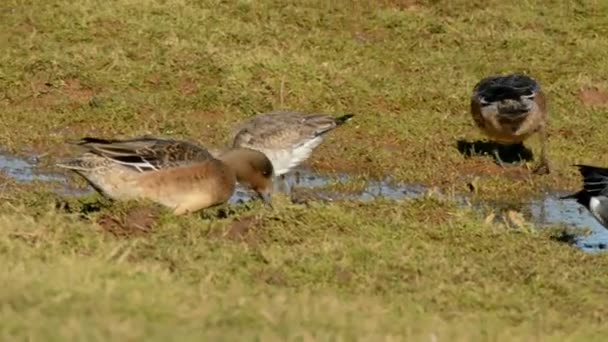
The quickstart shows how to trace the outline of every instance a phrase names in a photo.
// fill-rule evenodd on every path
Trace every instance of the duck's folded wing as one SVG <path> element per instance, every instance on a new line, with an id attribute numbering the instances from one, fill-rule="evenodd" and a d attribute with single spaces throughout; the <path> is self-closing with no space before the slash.
<path id="1" fill-rule="evenodd" d="M 347 114 L 336 118 L 322 114 L 312 114 L 297 112 L 272 112 L 258 116 L 252 120 L 236 128 L 233 132 L 233 146 L 246 145 L 250 145 L 268 147 L 289 147 L 298 146 L 318 137 L 332 130 L 338 126 L 344 123 L 354 116 L 353 114 Z"/>
<path id="2" fill-rule="evenodd" d="M 599 195 L 608 196 L 608 169 L 594 166 L 584 165 L 579 164 L 580 165 L 576 165 L 583 178 L 584 188 L 590 196 L 597 196 Z"/>
<path id="3" fill-rule="evenodd" d="M 321 114 L 313 114 L 304 117 L 301 121 L 303 125 L 307 128 L 308 135 L 313 136 L 317 136 L 322 135 L 332 130 L 338 126 L 343 124 L 354 116 L 353 114 L 346 114 L 336 118 L 329 116 Z"/>
<path id="4" fill-rule="evenodd" d="M 159 170 L 159 169 L 182 166 L 213 159 L 213 156 L 205 149 L 191 142 L 145 136 L 139 138 L 123 140 L 113 139 L 102 139 L 90 137 L 86 137 L 73 143 L 85 148 L 90 152 L 112 160 L 120 164 L 133 168 L 140 172 Z"/>

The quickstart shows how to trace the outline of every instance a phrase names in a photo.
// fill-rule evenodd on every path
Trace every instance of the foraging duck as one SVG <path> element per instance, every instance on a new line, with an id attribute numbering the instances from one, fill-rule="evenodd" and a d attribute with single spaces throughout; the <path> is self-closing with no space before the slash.
<path id="1" fill-rule="evenodd" d="M 549 164 L 546 154 L 546 140 L 547 112 L 545 96 L 538 82 L 530 77 L 519 74 L 490 76 L 481 80 L 475 85 L 471 99 L 471 112 L 476 125 L 491 139 L 501 144 L 523 146 L 523 142 L 533 134 L 538 132 L 540 136 L 541 150 L 540 161 L 534 172 L 540 174 L 546 174 L 550 172 Z M 499 164 L 504 165 L 498 154 L 498 150 L 494 150 L 494 154 Z"/>
<path id="2" fill-rule="evenodd" d="M 320 145 L 326 134 L 350 120 L 354 115 L 348 114 L 336 117 L 320 114 L 310 114 L 298 112 L 272 112 L 256 116 L 235 128 L 232 135 L 232 148 L 243 147 L 258 150 L 264 153 L 272 162 L 276 176 L 283 176 L 308 158 L 316 147 Z"/>
<path id="3" fill-rule="evenodd" d="M 608 168 L 605 168 L 578 164 L 577 166 L 581 175 L 583 178 L 583 189 L 573 194 L 562 197 L 560 199 L 576 199 L 576 201 L 590 211 L 593 216 L 604 226 L 608 228 Z"/>
<path id="4" fill-rule="evenodd" d="M 97 191 L 114 200 L 148 199 L 170 208 L 177 215 L 193 212 L 226 202 L 233 194 L 237 181 L 255 191 L 264 202 L 271 204 L 271 197 L 273 172 L 272 163 L 263 153 L 248 148 L 237 148 L 226 151 L 215 158 L 204 148 L 189 142 L 148 136 L 123 140 L 86 137 L 73 143 L 84 148 L 86 152 L 79 157 L 57 165 L 74 171 L 88 181 Z"/>

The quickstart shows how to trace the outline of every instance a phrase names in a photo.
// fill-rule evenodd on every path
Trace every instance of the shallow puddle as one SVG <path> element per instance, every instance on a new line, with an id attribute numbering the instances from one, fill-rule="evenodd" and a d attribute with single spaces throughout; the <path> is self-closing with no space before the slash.
<path id="1" fill-rule="evenodd" d="M 488 213 L 493 210 L 497 214 L 502 214 L 512 210 L 522 213 L 525 219 L 539 226 L 552 225 L 563 225 L 567 227 L 589 229 L 589 234 L 577 236 L 573 245 L 587 252 L 598 252 L 608 249 L 608 230 L 593 218 L 589 212 L 574 200 L 560 200 L 559 197 L 568 194 L 555 192 L 546 195 L 540 199 L 519 203 L 500 204 L 496 203 L 474 203 L 470 204 L 466 195 L 446 196 L 463 206 L 470 206 L 484 213 Z M 429 192 L 428 188 L 420 185 L 404 184 L 395 183 L 390 181 L 367 181 L 363 187 L 357 186 L 358 190 L 354 191 L 339 192 L 326 189 L 333 184 L 352 182 L 354 178 L 347 175 L 340 175 L 332 177 L 324 176 L 300 170 L 300 179 L 298 184 L 294 175 L 287 176 L 287 182 L 293 189 L 306 188 L 313 190 L 319 188 L 314 192 L 319 199 L 331 201 L 336 200 L 356 200 L 367 201 L 382 197 L 396 200 L 417 198 L 423 196 Z M 239 190 L 232 201 L 242 201 L 249 198 L 243 190 Z"/>
<path id="2" fill-rule="evenodd" d="M 367 201 L 379 198 L 386 198 L 395 200 L 420 197 L 427 193 L 428 189 L 422 185 L 402 184 L 395 183 L 389 180 L 382 181 L 372 180 L 365 181 L 348 175 L 324 176 L 307 171 L 299 170 L 301 176 L 297 177 L 291 174 L 286 177 L 286 181 L 287 187 L 281 186 L 282 184 L 275 186 L 275 190 L 291 189 L 292 201 L 299 202 L 298 194 L 303 190 L 308 190 L 307 195 L 317 200 L 329 201 L 344 200 L 356 200 Z M 231 201 L 235 203 L 247 201 L 251 198 L 248 192 L 239 186 Z M 333 186 L 338 187 L 347 183 L 347 188 L 332 189 Z"/>
<path id="3" fill-rule="evenodd" d="M 0 154 L 0 169 L 8 176 L 20 182 L 29 182 L 37 180 L 46 181 L 58 181 L 65 180 L 65 178 L 54 175 L 35 172 L 35 162 L 28 160 L 15 157 L 4 154 Z"/>
<path id="4" fill-rule="evenodd" d="M 28 182 L 39 181 L 48 182 L 52 184 L 57 184 L 56 193 L 63 195 L 84 195 L 94 191 L 91 189 L 78 189 L 71 186 L 68 178 L 61 174 L 40 172 L 37 167 L 36 157 L 27 158 L 20 158 L 6 154 L 0 154 L 0 172 L 12 179 L 18 182 Z"/>
<path id="5" fill-rule="evenodd" d="M 473 205 L 487 212 L 493 209 L 495 213 L 505 213 L 509 210 L 514 210 L 522 214 L 526 220 L 533 223 L 537 226 L 560 225 L 570 228 L 578 228 L 586 230 L 587 234 L 582 234 L 575 237 L 573 242 L 574 246 L 585 251 L 594 253 L 607 250 L 608 246 L 608 230 L 601 225 L 588 211 L 573 199 L 563 200 L 558 198 L 570 193 L 566 193 L 554 192 L 546 195 L 542 198 L 518 203 L 501 204 L 495 203 L 489 203 L 475 204 Z"/>
<path id="6" fill-rule="evenodd" d="M 555 194 L 546 197 L 542 200 L 535 201 L 529 204 L 529 208 L 531 212 L 534 221 L 544 224 L 562 224 L 570 227 L 583 228 L 587 228 L 591 231 L 589 235 L 579 236 L 575 238 L 575 246 L 588 252 L 598 252 L 606 250 L 608 246 L 608 230 L 601 225 L 590 213 L 573 199 L 564 200 L 560 200 L 559 197 L 567 194 Z"/>
<path id="7" fill-rule="evenodd" d="M 542 199 L 521 203 L 511 203 L 505 204 L 484 202 L 470 204 L 466 195 L 451 196 L 447 197 L 463 206 L 472 206 L 481 212 L 486 214 L 492 211 L 499 214 L 512 210 L 522 213 L 527 220 L 539 226 L 548 225 L 562 225 L 578 228 L 586 228 L 590 229 L 590 234 L 577 236 L 573 245 L 587 252 L 598 252 L 608 249 L 608 231 L 574 200 L 559 200 L 563 193 L 552 193 L 545 195 Z M 396 200 L 417 198 L 429 193 L 429 189 L 421 185 L 405 184 L 396 183 L 389 180 L 380 181 L 374 180 L 365 181 L 348 175 L 324 176 L 305 170 L 299 170 L 300 176 L 296 177 L 293 173 L 286 177 L 287 187 L 292 189 L 292 200 L 299 201 L 293 196 L 303 190 L 314 200 L 328 201 L 343 200 L 354 200 L 367 201 L 379 198 L 386 198 Z M 36 172 L 35 158 L 28 160 L 0 153 L 0 170 L 10 177 L 20 182 L 43 181 L 62 183 L 61 194 L 80 195 L 84 192 L 70 188 L 66 177 L 60 175 L 48 174 Z M 251 198 L 250 193 L 239 187 L 230 202 L 235 203 L 246 201 Z"/>

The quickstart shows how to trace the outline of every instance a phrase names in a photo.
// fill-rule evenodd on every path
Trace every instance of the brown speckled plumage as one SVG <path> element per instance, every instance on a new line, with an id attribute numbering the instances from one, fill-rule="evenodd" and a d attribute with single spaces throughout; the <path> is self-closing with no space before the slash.
<path id="1" fill-rule="evenodd" d="M 272 187 L 272 164 L 264 154 L 250 149 L 231 149 L 215 158 L 205 149 L 190 142 L 149 137 L 142 137 L 128 140 L 109 140 L 94 138 L 85 138 L 74 143 L 86 149 L 84 154 L 59 166 L 72 170 L 86 179 L 97 191 L 114 200 L 127 200 L 145 198 L 172 208 L 175 214 L 182 214 L 195 211 L 226 202 L 233 194 L 237 180 L 255 190 L 260 196 L 269 201 Z"/>
<path id="2" fill-rule="evenodd" d="M 324 135 L 341 125 L 354 116 L 351 114 L 334 117 L 322 114 L 313 114 L 297 112 L 272 112 L 258 115 L 236 127 L 233 131 L 231 141 L 233 147 L 244 147 L 258 150 L 266 154 L 272 162 L 277 176 L 285 174 L 308 158 L 314 149 L 323 141 Z"/>

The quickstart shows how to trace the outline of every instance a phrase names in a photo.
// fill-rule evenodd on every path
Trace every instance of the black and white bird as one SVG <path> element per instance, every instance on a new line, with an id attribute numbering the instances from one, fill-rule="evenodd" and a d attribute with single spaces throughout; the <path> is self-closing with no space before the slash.
<path id="1" fill-rule="evenodd" d="M 577 166 L 581 175 L 583 178 L 583 189 L 573 194 L 560 198 L 563 199 L 576 199 L 577 202 L 589 210 L 591 213 L 603 226 L 608 227 L 608 168 L 605 168 L 578 164 Z"/>
<path id="2" fill-rule="evenodd" d="M 479 81 L 474 87 L 471 99 L 471 112 L 475 123 L 489 138 L 501 144 L 508 145 L 522 145 L 525 140 L 535 133 L 539 133 L 541 145 L 540 161 L 534 172 L 539 173 L 550 173 L 549 165 L 546 155 L 546 142 L 547 110 L 545 96 L 538 82 L 530 77 L 520 74 L 511 74 L 507 75 L 498 75 L 487 77 Z M 504 166 L 496 149 L 494 154 L 499 164 Z"/>

